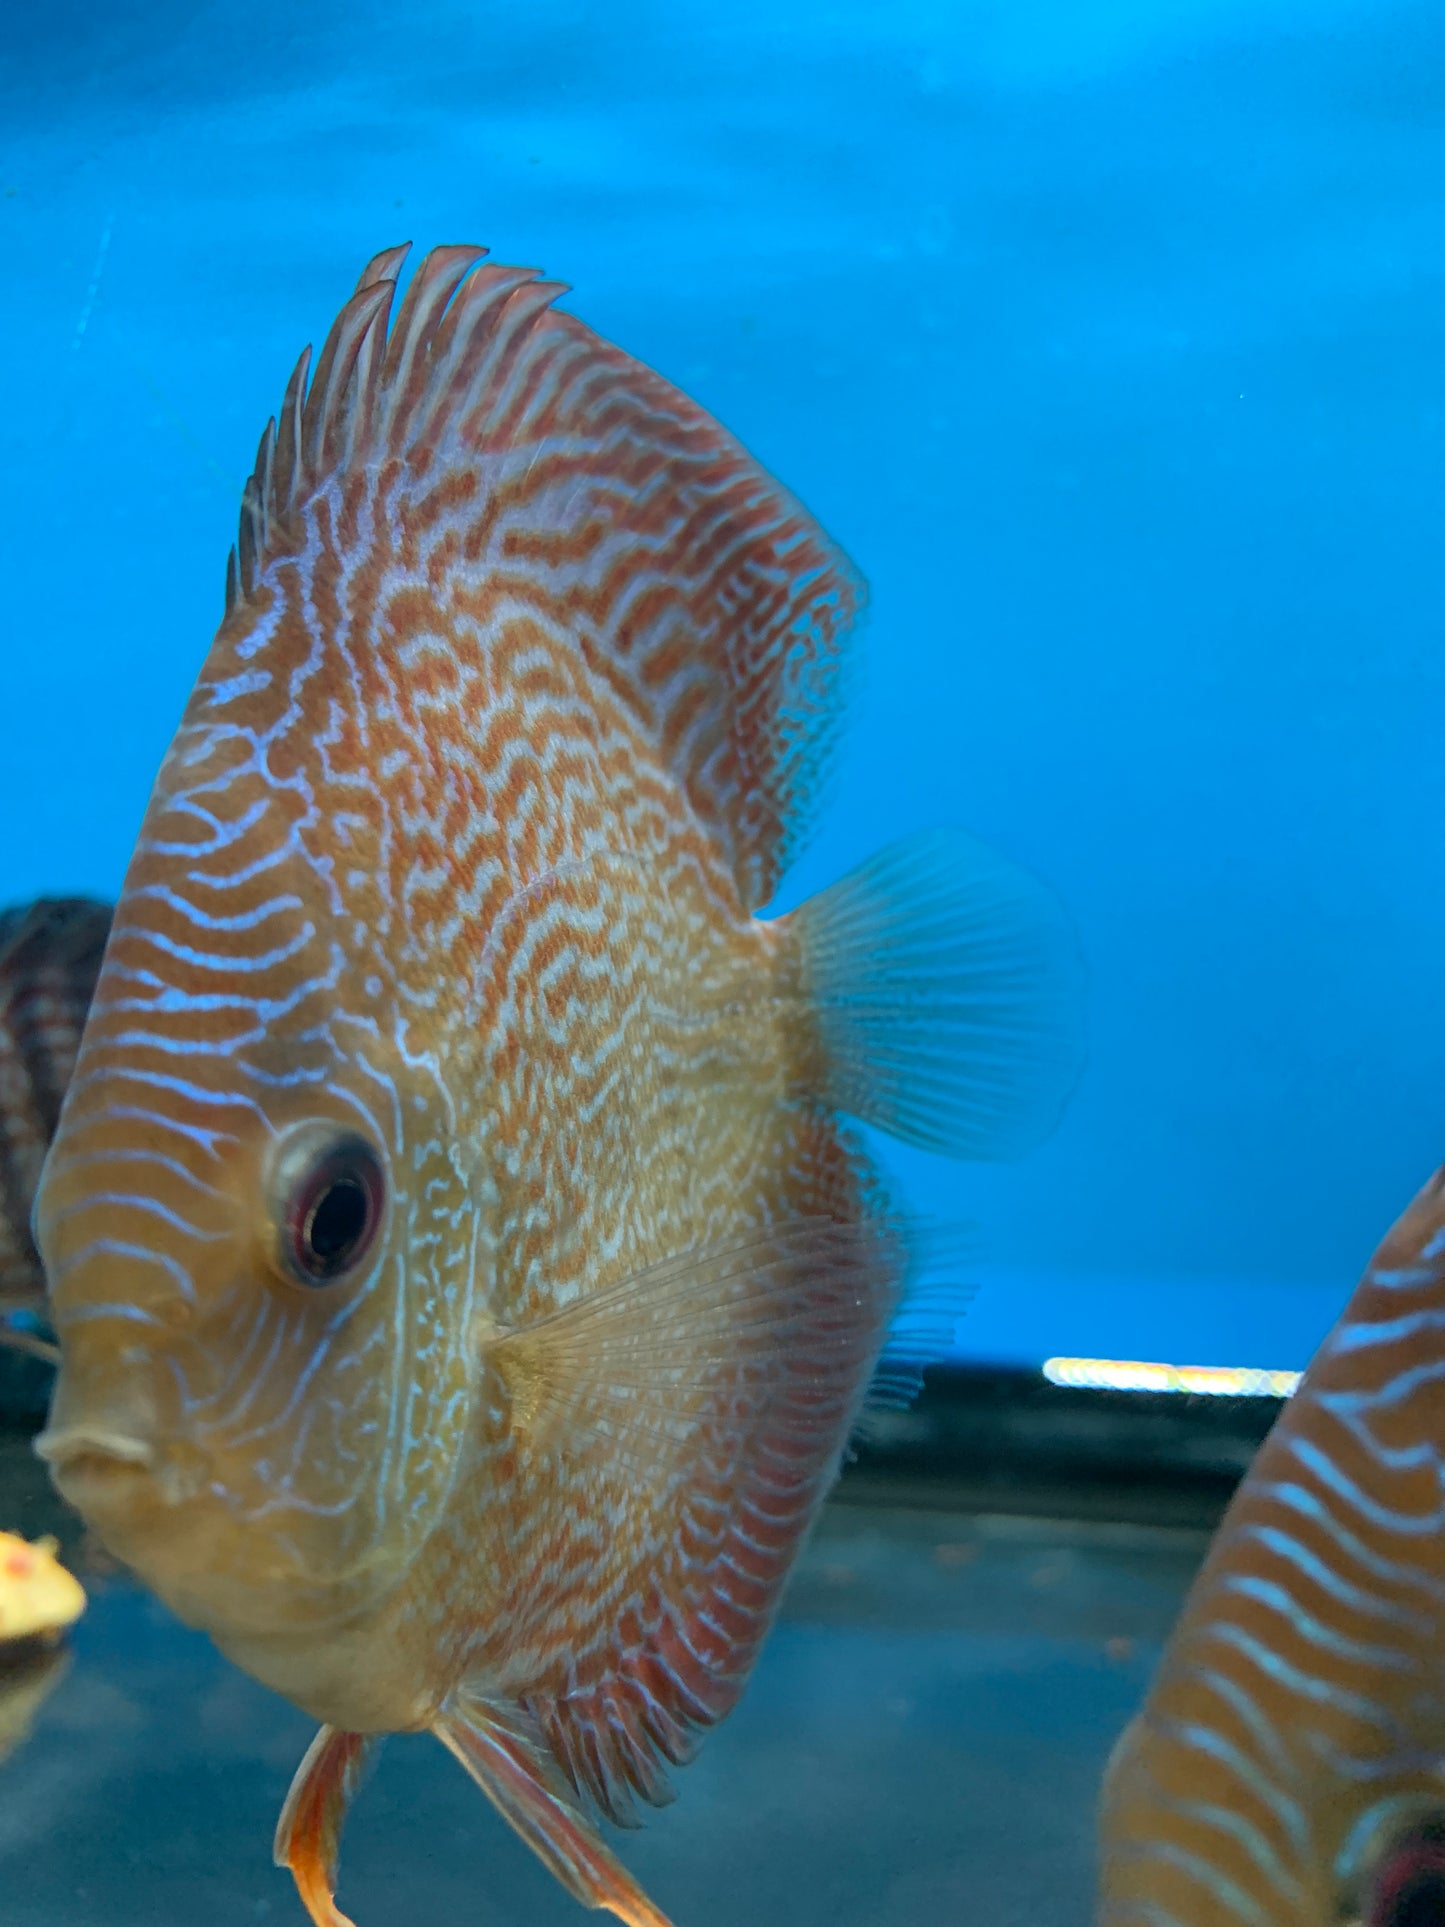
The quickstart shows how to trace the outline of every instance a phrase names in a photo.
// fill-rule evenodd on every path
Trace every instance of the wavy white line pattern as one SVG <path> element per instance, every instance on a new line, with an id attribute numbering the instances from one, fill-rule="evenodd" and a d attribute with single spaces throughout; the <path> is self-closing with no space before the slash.
<path id="1" fill-rule="evenodd" d="M 1435 1880 L 1427 1826 L 1445 1816 L 1445 1199 L 1445 1171 L 1427 1184 L 1382 1244 L 1343 1316 L 1285 1408 L 1233 1502 L 1190 1597 L 1143 1712 L 1124 1736 L 1109 1770 L 1102 1813 L 1102 1927 L 1331 1927 L 1351 1920 L 1378 1927 L 1441 1917 L 1422 1908 L 1420 1882 Z"/>
<path id="2" fill-rule="evenodd" d="M 41 1202 L 40 1226 L 64 1360 L 50 1434 L 63 1481 L 119 1553 L 244 1664 L 338 1728 L 367 1732 L 432 1724 L 463 1683 L 512 1707 L 527 1759 L 545 1741 L 578 1793 L 617 1817 L 667 1794 L 663 1773 L 737 1697 L 799 1539 L 831 1477 L 904 1265 L 860 1153 L 804 1085 L 801 992 L 786 930 L 758 922 L 827 760 L 841 643 L 862 598 L 859 582 L 802 510 L 687 399 L 550 305 L 557 289 L 460 248 L 424 260 L 387 332 L 401 250 L 373 261 L 309 372 L 303 356 L 248 484 L 223 623 L 158 779 L 129 874 Z M 495 1339 L 596 1294 L 598 1344 L 620 1344 L 606 1292 L 684 1253 L 734 1253 L 751 1241 L 750 1264 L 716 1279 L 733 1328 L 722 1377 L 656 1323 L 658 1355 L 599 1399 L 579 1390 L 572 1438 L 530 1437 Z M 320 1120 L 366 1140 L 387 1171 L 386 1223 L 366 1268 L 336 1289 L 300 1290 L 274 1262 L 285 1214 L 270 1188 L 279 1144 Z M 665 1387 L 675 1432 L 652 1420 Z M 315 1755 L 354 1763 L 350 1741 Z M 749 1354 L 750 1319 L 772 1340 Z"/>

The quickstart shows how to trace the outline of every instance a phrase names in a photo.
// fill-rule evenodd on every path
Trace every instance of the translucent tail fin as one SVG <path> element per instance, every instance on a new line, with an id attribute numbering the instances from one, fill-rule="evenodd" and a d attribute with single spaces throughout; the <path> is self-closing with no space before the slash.
<path id="1" fill-rule="evenodd" d="M 813 1005 L 820 1056 L 818 1095 L 836 1107 L 918 1146 L 962 1158 L 1006 1159 L 1020 1156 L 1048 1134 L 1059 1118 L 1082 1068 L 1083 968 L 1072 924 L 1048 887 L 960 831 L 938 831 L 912 837 L 886 849 L 793 912 L 804 993 Z"/>

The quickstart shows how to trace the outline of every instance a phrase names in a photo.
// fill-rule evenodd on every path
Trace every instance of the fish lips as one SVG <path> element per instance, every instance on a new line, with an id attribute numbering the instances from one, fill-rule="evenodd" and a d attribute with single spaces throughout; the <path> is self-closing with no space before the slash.
<path id="1" fill-rule="evenodd" d="M 115 1557 L 130 1567 L 184 1621 L 223 1641 L 305 1640 L 323 1636 L 355 1619 L 359 1607 L 374 1609 L 379 1596 L 390 1593 L 401 1576 L 369 1562 L 349 1574 L 314 1573 L 275 1559 L 273 1547 L 252 1545 L 245 1520 L 238 1520 L 213 1482 L 210 1460 L 184 1441 L 155 1443 L 129 1428 L 77 1417 L 74 1422 L 54 1424 L 35 1441 L 35 1451 L 49 1466 L 54 1484 Z"/>
<path id="2" fill-rule="evenodd" d="M 245 1626 L 253 1621 L 255 1604 L 233 1574 L 212 1570 L 217 1537 L 226 1528 L 211 1506 L 186 1502 L 205 1498 L 206 1476 L 202 1465 L 136 1434 L 97 1420 L 54 1424 L 35 1441 L 35 1452 L 49 1466 L 53 1483 L 116 1558 L 132 1568 L 187 1623 L 211 1630 L 232 1614 Z"/>
<path id="3" fill-rule="evenodd" d="M 37 1455 L 49 1465 L 56 1488 L 104 1537 L 139 1522 L 139 1514 L 158 1508 L 169 1509 L 196 1495 L 204 1482 L 197 1468 L 187 1469 L 146 1439 L 102 1423 L 84 1422 L 50 1427 L 34 1442 Z"/>

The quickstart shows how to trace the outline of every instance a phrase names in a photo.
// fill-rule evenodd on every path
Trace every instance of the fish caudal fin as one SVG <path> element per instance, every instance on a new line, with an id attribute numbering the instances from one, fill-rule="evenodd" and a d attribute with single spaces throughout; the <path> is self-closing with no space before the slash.
<path id="1" fill-rule="evenodd" d="M 274 1846 L 275 1864 L 290 1868 L 299 1894 L 315 1927 L 353 1927 L 353 1923 L 335 1907 L 334 1896 L 341 1831 L 349 1805 L 374 1744 L 374 1738 L 323 1725 L 299 1766 L 279 1819 Z"/>
<path id="2" fill-rule="evenodd" d="M 886 1218 L 851 1224 L 821 1219 L 794 1219 L 760 1229 L 732 1246 L 688 1253 L 624 1279 L 488 1345 L 487 1354 L 510 1390 L 519 1451 L 556 1454 L 580 1489 L 594 1482 L 620 1570 L 602 1596 L 585 1566 L 567 1603 L 569 1664 L 531 1680 L 519 1698 L 579 1795 L 620 1824 L 635 1822 L 635 1799 L 657 1804 L 670 1796 L 664 1766 L 690 1759 L 698 1731 L 724 1718 L 741 1692 L 775 1612 L 785 1578 L 834 1477 L 907 1270 L 904 1233 Z"/>
<path id="3" fill-rule="evenodd" d="M 602 1840 L 571 1797 L 540 1741 L 527 1732 L 522 1717 L 461 1690 L 432 1728 L 507 1821 L 563 1885 L 585 1907 L 610 1912 L 629 1927 L 671 1927 L 669 1923 Z"/>
<path id="4" fill-rule="evenodd" d="M 1082 968 L 1076 937 L 1063 909 L 1046 886 L 961 831 L 925 832 L 891 846 L 800 907 L 785 920 L 796 942 L 796 963 L 811 1022 L 800 1069 L 811 1094 L 907 1142 L 956 1157 L 1002 1159 L 1020 1156 L 1048 1133 L 1060 1116 L 1082 1065 Z"/>

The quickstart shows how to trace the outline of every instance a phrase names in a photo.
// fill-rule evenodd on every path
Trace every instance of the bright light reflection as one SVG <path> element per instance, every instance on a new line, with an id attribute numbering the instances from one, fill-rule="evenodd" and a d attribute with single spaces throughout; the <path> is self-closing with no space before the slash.
<path id="1" fill-rule="evenodd" d="M 1214 1395 L 1287 1398 L 1293 1394 L 1303 1375 L 1297 1371 L 1244 1367 L 1186 1366 L 1158 1363 L 1060 1356 L 1048 1359 L 1043 1366 L 1044 1375 L 1053 1384 L 1075 1388 Z"/>

